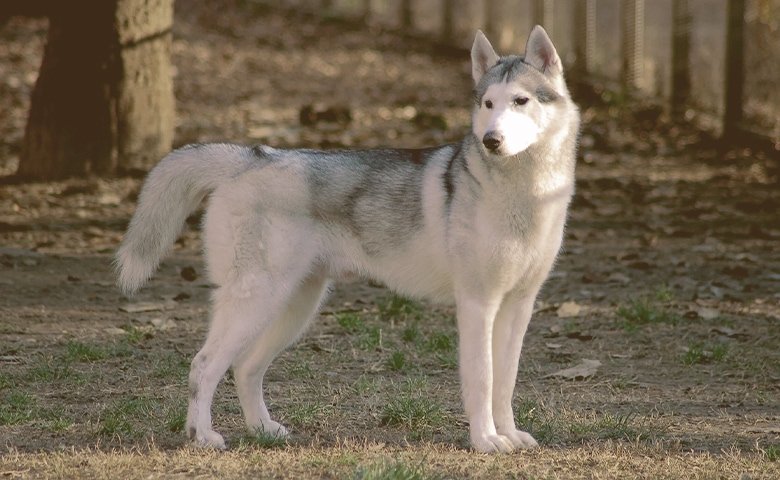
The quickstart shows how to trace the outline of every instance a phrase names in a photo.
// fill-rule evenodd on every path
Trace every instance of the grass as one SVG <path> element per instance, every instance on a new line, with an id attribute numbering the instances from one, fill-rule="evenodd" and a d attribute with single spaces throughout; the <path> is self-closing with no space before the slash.
<path id="1" fill-rule="evenodd" d="M 237 450 L 240 451 L 253 448 L 268 449 L 274 449 L 281 448 L 287 445 L 287 442 L 286 438 L 280 437 L 268 432 L 256 432 L 254 433 L 246 433 L 240 437 L 239 436 Z"/>
<path id="2" fill-rule="evenodd" d="M 66 351 L 65 356 L 66 360 L 81 362 L 95 362 L 106 358 L 110 355 L 105 348 L 101 346 L 85 344 L 80 342 L 71 341 L 66 344 Z"/>
<path id="3" fill-rule="evenodd" d="M 424 480 L 442 478 L 426 472 L 422 463 L 414 464 L 400 460 L 396 460 L 391 462 L 386 460 L 380 460 L 366 467 L 360 467 L 353 478 L 356 480 Z"/>
<path id="4" fill-rule="evenodd" d="M 773 462 L 780 460 L 780 444 L 774 444 L 766 447 L 761 450 L 766 459 Z"/>
<path id="5" fill-rule="evenodd" d="M 635 412 L 621 413 L 606 412 L 593 415 L 583 415 L 570 411 L 552 409 L 539 404 L 532 400 L 525 400 L 515 407 L 515 417 L 518 428 L 528 431 L 539 442 L 546 445 L 569 444 L 600 440 L 647 441 L 657 438 L 661 432 L 660 427 L 653 426 L 644 419 L 640 418 Z"/>
<path id="6" fill-rule="evenodd" d="M 443 426 L 447 416 L 443 408 L 434 400 L 435 396 L 427 394 L 422 387 L 426 383 L 424 379 L 411 379 L 406 382 L 402 389 L 394 394 L 384 406 L 381 419 L 383 425 L 400 426 L 410 430 L 414 434 L 418 436 L 435 431 Z"/>
<path id="7" fill-rule="evenodd" d="M 381 328 L 376 326 L 370 326 L 365 328 L 362 334 L 361 334 L 357 343 L 358 347 L 364 350 L 377 350 L 382 348 L 383 338 L 383 332 Z"/>
<path id="8" fill-rule="evenodd" d="M 35 418 L 36 402 L 34 397 L 24 392 L 11 392 L 3 398 L 0 408 L 0 425 L 13 425 L 25 423 Z"/>
<path id="9" fill-rule="evenodd" d="M 346 313 L 339 313 L 335 314 L 336 322 L 349 333 L 357 333 L 361 331 L 365 328 L 365 324 L 361 316 L 356 313 L 352 312 Z"/>
<path id="10" fill-rule="evenodd" d="M 721 343 L 713 344 L 709 344 L 697 342 L 689 345 L 682 359 L 683 364 L 690 366 L 700 364 L 715 363 L 723 361 L 726 357 L 728 353 L 728 345 Z"/>
<path id="11" fill-rule="evenodd" d="M 309 402 L 298 403 L 287 407 L 284 412 L 284 419 L 292 425 L 300 427 L 311 427 L 317 420 L 327 416 L 333 412 L 333 406 L 328 404 Z"/>
<path id="12" fill-rule="evenodd" d="M 616 313 L 619 317 L 623 319 L 623 328 L 632 332 L 636 331 L 639 327 L 647 325 L 664 323 L 673 325 L 678 323 L 680 319 L 678 315 L 657 302 L 646 297 L 631 301 L 625 305 L 619 306 Z"/>
<path id="13" fill-rule="evenodd" d="M 378 301 L 378 309 L 381 318 L 390 318 L 404 321 L 407 320 L 417 320 L 421 318 L 424 311 L 423 306 L 419 303 L 410 299 L 396 295 L 391 295 Z"/>
<path id="14" fill-rule="evenodd" d="M 138 438 L 144 433 L 139 430 L 136 424 L 141 422 L 145 425 L 149 425 L 149 419 L 159 407 L 159 403 L 153 399 L 141 396 L 123 398 L 115 401 L 111 404 L 103 409 L 101 413 L 98 432 L 100 435 L 109 436 L 119 435 L 134 438 Z"/>
<path id="15" fill-rule="evenodd" d="M 398 372 L 406 370 L 408 366 L 404 352 L 399 351 L 395 351 L 387 361 L 388 368 L 392 371 Z"/>

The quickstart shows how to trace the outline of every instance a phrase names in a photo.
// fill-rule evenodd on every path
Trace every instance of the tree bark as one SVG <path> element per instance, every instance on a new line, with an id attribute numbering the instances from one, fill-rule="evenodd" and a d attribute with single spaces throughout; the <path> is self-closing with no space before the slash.
<path id="1" fill-rule="evenodd" d="M 30 111 L 22 147 L 18 176 L 29 179 L 46 180 L 94 174 L 110 175 L 148 167 L 171 148 L 173 133 L 173 93 L 170 63 L 170 28 L 172 24 L 172 0 L 92 0 L 77 7 L 70 2 L 54 0 L 49 4 L 49 31 L 39 76 L 32 94 Z"/>

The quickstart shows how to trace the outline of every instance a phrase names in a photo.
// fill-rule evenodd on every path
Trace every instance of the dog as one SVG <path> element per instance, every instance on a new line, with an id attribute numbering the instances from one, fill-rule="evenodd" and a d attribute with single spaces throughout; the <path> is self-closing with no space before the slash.
<path id="1" fill-rule="evenodd" d="M 332 281 L 357 274 L 383 283 L 400 294 L 456 305 L 459 371 L 471 446 L 478 452 L 508 452 L 538 445 L 531 435 L 515 427 L 512 400 L 522 343 L 538 292 L 550 271 L 561 246 L 568 207 L 573 194 L 579 115 L 566 87 L 560 57 L 543 27 L 535 26 L 528 39 L 525 54 L 499 57 L 484 34 L 478 30 L 470 53 L 474 81 L 472 131 L 459 143 L 421 149 L 311 150 L 216 144 L 193 144 L 171 152 L 152 169 L 141 190 L 138 205 L 116 257 L 119 286 L 130 296 L 150 277 L 177 238 L 188 215 L 210 194 L 203 224 L 207 271 L 214 285 L 211 326 L 204 345 L 192 361 L 189 377 L 190 393 L 186 429 L 194 445 L 225 449 L 224 438 L 212 428 L 211 405 L 217 384 L 231 366 L 248 429 L 284 437 L 288 430 L 271 418 L 263 398 L 262 380 L 271 361 L 302 334 L 319 309 Z"/>

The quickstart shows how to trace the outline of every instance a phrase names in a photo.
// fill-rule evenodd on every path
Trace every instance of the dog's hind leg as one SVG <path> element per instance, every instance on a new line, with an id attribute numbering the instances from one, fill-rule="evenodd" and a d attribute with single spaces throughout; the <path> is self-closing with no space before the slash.
<path id="1" fill-rule="evenodd" d="M 190 394 L 187 423 L 187 433 L 196 446 L 225 449 L 224 439 L 216 432 L 212 430 L 211 409 L 214 393 L 219 382 L 229 367 L 273 320 L 282 315 L 290 296 L 290 292 L 278 287 L 271 275 L 265 272 L 254 274 L 246 274 L 238 279 L 220 287 L 213 294 L 213 318 L 205 344 L 192 361 L 189 379 Z M 287 278 L 293 282 L 298 283 L 295 279 Z"/>
<path id="2" fill-rule="evenodd" d="M 516 381 L 519 359 L 523 341 L 532 313 L 535 298 L 535 294 L 509 294 L 502 303 L 494 323 L 492 335 L 493 369 L 493 414 L 497 433 L 509 438 L 515 448 L 531 448 L 538 445 L 531 435 L 516 428 L 512 408 L 512 398 Z"/>
<path id="3" fill-rule="evenodd" d="M 278 354 L 296 340 L 304 331 L 317 311 L 327 290 L 328 282 L 324 277 L 314 276 L 304 281 L 287 302 L 287 307 L 283 314 L 273 319 L 258 336 L 253 345 L 249 345 L 245 352 L 234 360 L 233 367 L 239 399 L 245 416 L 247 427 L 254 432 L 264 432 L 281 438 L 287 435 L 285 427 L 271 419 L 263 397 L 263 377 L 269 365 Z"/>

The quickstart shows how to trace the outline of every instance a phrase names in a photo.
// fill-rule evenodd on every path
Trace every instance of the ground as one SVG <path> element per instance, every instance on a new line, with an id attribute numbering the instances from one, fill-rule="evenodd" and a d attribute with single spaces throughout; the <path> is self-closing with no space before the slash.
<path id="1" fill-rule="evenodd" d="M 189 477 L 368 478 L 780 478 L 780 197 L 778 156 L 746 149 L 720 149 L 704 133 L 671 124 L 652 106 L 629 108 L 606 93 L 577 91 L 584 124 L 576 193 L 561 257 L 541 295 L 525 343 L 515 397 L 518 423 L 537 437 L 540 450 L 488 457 L 468 451 L 465 418 L 460 409 L 455 354 L 457 343 L 452 309 L 398 298 L 378 286 L 361 283 L 340 285 L 307 335 L 273 365 L 266 382 L 271 411 L 293 432 L 287 443 L 246 434 L 230 377 L 219 388 L 215 403 L 215 427 L 227 437 L 227 453 L 188 448 L 183 430 L 188 364 L 206 335 L 209 287 L 201 262 L 197 214 L 150 284 L 130 300 L 116 290 L 110 262 L 134 207 L 140 179 L 77 179 L 54 183 L 2 183 L 0 192 L 0 477 L 122 478 Z M 218 140 L 318 148 L 385 145 L 415 147 L 457 140 L 468 130 L 471 80 L 467 52 L 438 50 L 428 42 L 354 24 L 228 0 L 189 2 L 175 14 L 174 57 L 178 120 L 175 143 Z M 14 19 L 0 28 L 0 132 L 0 173 L 14 171 L 28 102 L 45 35 L 45 20 Z"/>

